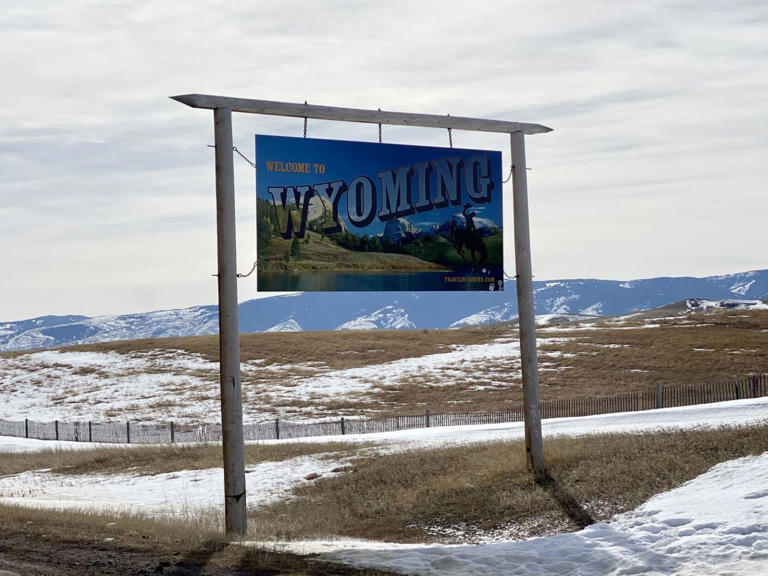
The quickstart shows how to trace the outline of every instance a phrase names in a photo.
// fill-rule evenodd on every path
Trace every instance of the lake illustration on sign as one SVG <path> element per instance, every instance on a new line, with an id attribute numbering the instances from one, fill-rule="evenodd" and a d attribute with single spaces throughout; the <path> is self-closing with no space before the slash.
<path id="1" fill-rule="evenodd" d="M 258 291 L 503 290 L 503 257 L 501 152 L 493 151 L 256 135 L 257 269 Z"/>

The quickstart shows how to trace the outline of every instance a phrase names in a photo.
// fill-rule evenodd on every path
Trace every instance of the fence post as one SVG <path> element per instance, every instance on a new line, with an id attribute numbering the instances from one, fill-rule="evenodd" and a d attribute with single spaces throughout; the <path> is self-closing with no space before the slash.
<path id="1" fill-rule="evenodd" d="M 55 438 L 58 442 L 59 438 L 59 433 L 58 420 L 55 420 Z"/>
<path id="2" fill-rule="evenodd" d="M 660 410 L 663 406 L 663 394 L 662 385 L 661 383 L 657 383 L 656 392 L 656 408 Z"/>
<path id="3" fill-rule="evenodd" d="M 341 417 L 340 421 L 341 429 L 341 434 L 344 435 L 345 435 L 345 421 L 344 417 Z"/>
<path id="4" fill-rule="evenodd" d="M 736 400 L 740 400 L 740 396 L 739 381 L 738 376 L 734 376 L 734 384 L 736 396 Z"/>
<path id="5" fill-rule="evenodd" d="M 429 428 L 430 426 L 430 412 L 427 408 L 425 415 L 425 419 L 426 427 Z"/>
<path id="6" fill-rule="evenodd" d="M 174 423 L 172 420 L 170 423 L 170 441 L 173 445 L 175 438 Z"/>
<path id="7" fill-rule="evenodd" d="M 25 438 L 29 438 L 29 431 L 28 420 L 29 419 L 25 418 Z"/>
<path id="8" fill-rule="evenodd" d="M 131 442 L 130 426 L 130 422 L 126 422 L 126 427 L 127 443 L 130 444 Z"/>
<path id="9" fill-rule="evenodd" d="M 90 421 L 88 422 L 89 438 L 89 443 L 93 442 L 92 437 L 92 422 Z"/>
<path id="10" fill-rule="evenodd" d="M 279 419 L 276 419 L 275 422 L 275 433 L 276 439 L 280 439 L 280 432 L 279 423 Z"/>

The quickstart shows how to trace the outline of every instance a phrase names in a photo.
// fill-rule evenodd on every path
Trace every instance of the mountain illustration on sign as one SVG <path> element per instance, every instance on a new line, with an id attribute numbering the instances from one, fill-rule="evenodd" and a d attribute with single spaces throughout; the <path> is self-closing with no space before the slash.
<path id="1" fill-rule="evenodd" d="M 287 270 L 319 270 L 448 271 L 469 270 L 476 272 L 487 266 L 501 266 L 501 228 L 493 220 L 477 216 L 478 210 L 468 203 L 444 222 L 436 223 L 422 222 L 416 223 L 405 217 L 394 218 L 386 222 L 382 231 L 370 234 L 358 233 L 341 216 L 332 214 L 333 206 L 325 197 L 313 197 L 307 204 L 306 214 L 299 214 L 296 206 L 283 207 L 267 200 L 259 199 L 265 206 L 258 211 L 260 218 L 259 253 L 260 271 L 265 272 Z M 293 241 L 284 237 L 284 223 L 290 220 L 304 222 L 304 236 L 298 240 L 303 247 L 297 251 Z M 329 222 L 337 223 L 338 230 L 329 233 Z"/>

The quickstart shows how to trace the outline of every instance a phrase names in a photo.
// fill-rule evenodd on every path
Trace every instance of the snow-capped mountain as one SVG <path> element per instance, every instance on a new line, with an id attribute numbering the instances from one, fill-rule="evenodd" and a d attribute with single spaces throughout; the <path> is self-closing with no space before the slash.
<path id="1" fill-rule="evenodd" d="M 291 318 L 270 328 L 264 331 L 267 332 L 299 332 L 303 331 L 301 326 L 295 319 Z"/>
<path id="2" fill-rule="evenodd" d="M 489 236 L 499 232 L 500 230 L 499 226 L 491 219 L 480 217 L 474 217 L 474 223 L 475 229 L 479 232 L 481 236 Z M 451 216 L 449 220 L 439 226 L 438 231 L 449 236 L 451 227 L 451 222 L 455 222 L 457 227 L 462 228 L 466 228 L 466 218 L 462 213 L 458 213 Z"/>
<path id="3" fill-rule="evenodd" d="M 507 303 L 477 312 L 454 322 L 448 327 L 452 328 L 456 328 L 465 326 L 480 325 L 498 323 L 511 320 L 517 317 L 517 303 L 507 302 Z"/>
<path id="4" fill-rule="evenodd" d="M 331 220 L 333 211 L 333 205 L 328 199 L 322 196 L 313 196 L 310 200 L 307 215 L 307 228 L 316 232 L 320 232 L 322 228 L 327 227 L 331 224 Z M 339 217 L 338 221 L 342 231 L 346 231 L 347 227 L 343 218 Z"/>
<path id="5" fill-rule="evenodd" d="M 394 243 L 400 243 L 409 242 L 421 234 L 422 230 L 404 218 L 397 218 L 392 220 L 387 221 L 383 234 L 384 238 L 388 239 Z"/>
<path id="6" fill-rule="evenodd" d="M 102 341 L 185 336 L 213 333 L 218 332 L 218 307 L 214 305 L 172 310 L 156 311 L 145 313 L 88 318 L 83 316 L 50 316 L 18 322 L 0 323 L 0 351 L 9 350 L 56 347 L 69 344 L 102 342 Z"/>
<path id="7" fill-rule="evenodd" d="M 246 301 L 240 304 L 239 316 L 241 332 L 355 329 L 434 329 L 494 323 L 513 319 L 518 315 L 514 281 L 509 281 L 503 292 L 397 292 L 339 293 L 311 292 Z M 534 282 L 536 314 L 616 315 L 656 308 L 680 301 L 713 301 L 727 307 L 730 300 L 768 300 L 768 269 L 736 274 L 703 278 L 682 277 L 619 281 L 578 279 Z M 49 347 L 123 339 L 152 338 L 216 333 L 218 327 L 217 306 L 199 306 L 185 309 L 157 311 L 148 313 L 88 318 L 84 316 L 48 316 L 23 321 L 0 323 L 0 351 Z"/>
<path id="8" fill-rule="evenodd" d="M 381 329 L 415 329 L 416 325 L 409 320 L 406 310 L 401 307 L 387 306 L 368 315 L 362 316 L 342 324 L 335 329 L 340 330 L 358 330 Z"/>

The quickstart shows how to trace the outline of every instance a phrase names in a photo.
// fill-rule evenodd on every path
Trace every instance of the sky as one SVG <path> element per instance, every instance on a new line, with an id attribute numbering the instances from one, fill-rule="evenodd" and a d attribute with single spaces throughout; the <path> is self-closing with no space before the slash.
<path id="1" fill-rule="evenodd" d="M 0 271 L 0 320 L 8 321 L 50 314 L 115 314 L 216 303 L 216 236 L 212 112 L 188 108 L 168 96 L 197 93 L 358 108 L 498 119 L 544 124 L 555 131 L 526 137 L 533 271 L 536 279 L 576 278 L 631 279 L 668 275 L 705 276 L 765 268 L 768 158 L 768 7 L 762 0 L 596 2 L 478 0 L 468 3 L 421 0 L 378 2 L 320 0 L 235 3 L 200 1 L 121 2 L 0 0 Z M 246 162 L 235 157 L 238 267 L 247 273 L 256 255 L 254 172 Z M 254 133 L 302 136 L 302 119 L 234 114 L 234 145 L 252 157 Z M 310 120 L 309 137 L 377 141 L 377 126 Z M 448 146 L 447 131 L 384 126 L 384 142 Z M 501 150 L 503 165 L 509 166 L 509 139 L 506 135 L 453 131 L 455 146 Z M 240 300 L 257 297 L 254 276 L 239 283 Z M 514 272 L 514 245 L 510 233 L 505 240 L 505 267 Z M 505 201 L 505 227 L 511 228 L 511 200 Z"/>

